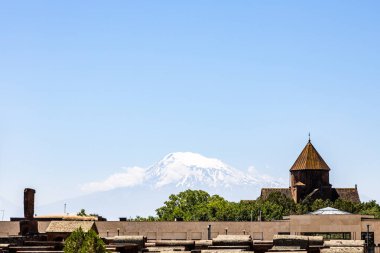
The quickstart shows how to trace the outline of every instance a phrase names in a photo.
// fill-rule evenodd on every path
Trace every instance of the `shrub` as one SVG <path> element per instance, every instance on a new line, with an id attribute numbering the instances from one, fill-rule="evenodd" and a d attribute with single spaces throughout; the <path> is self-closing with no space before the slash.
<path id="1" fill-rule="evenodd" d="M 64 253 L 105 253 L 107 252 L 104 243 L 94 230 L 91 230 L 87 232 L 87 233 L 82 230 L 82 228 L 80 228 L 71 233 L 71 234 L 65 241 L 64 249 Z"/>

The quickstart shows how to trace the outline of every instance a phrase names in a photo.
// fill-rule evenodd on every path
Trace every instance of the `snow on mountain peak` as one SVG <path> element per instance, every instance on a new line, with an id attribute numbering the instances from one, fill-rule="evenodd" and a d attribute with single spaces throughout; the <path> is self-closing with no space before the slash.
<path id="1" fill-rule="evenodd" d="M 189 167 L 213 168 L 216 169 L 223 169 L 227 166 L 224 163 L 217 159 L 213 158 L 208 158 L 196 153 L 188 152 L 177 152 L 173 153 L 170 153 L 163 158 L 159 163 L 160 164 L 165 165 L 172 164 L 174 163 L 183 165 Z"/>
<path id="2" fill-rule="evenodd" d="M 258 187 L 275 187 L 282 186 L 281 180 L 276 180 L 267 175 L 259 173 L 255 170 L 251 168 L 245 171 L 238 170 L 230 166 L 215 158 L 209 158 L 196 153 L 188 152 L 175 152 L 167 154 L 163 159 L 146 169 L 138 167 L 127 168 L 122 172 L 113 174 L 103 181 L 97 182 L 91 182 L 83 185 L 82 189 L 87 192 L 100 191 L 105 191 L 122 187 L 133 187 L 139 185 L 153 186 L 155 188 L 161 188 L 165 186 L 173 186 L 183 188 L 230 188 L 234 186 L 240 187 L 244 185 Z"/>
<path id="3" fill-rule="evenodd" d="M 196 186 L 211 187 L 230 187 L 234 185 L 249 184 L 253 184 L 257 185 L 263 183 L 273 182 L 273 180 L 262 177 L 255 177 L 255 175 L 251 175 L 247 172 L 245 173 L 230 166 L 215 158 L 208 158 L 196 153 L 188 152 L 178 152 L 174 153 L 171 153 L 166 156 L 160 161 L 149 168 L 147 172 L 147 179 L 157 188 L 159 188 L 170 184 L 174 184 L 178 187 L 192 187 Z"/>

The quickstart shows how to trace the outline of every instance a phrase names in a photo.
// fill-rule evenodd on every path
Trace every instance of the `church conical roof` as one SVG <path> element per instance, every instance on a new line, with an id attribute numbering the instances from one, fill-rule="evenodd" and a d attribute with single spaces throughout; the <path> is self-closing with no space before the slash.
<path id="1" fill-rule="evenodd" d="M 301 170 L 325 170 L 329 171 L 330 169 L 329 167 L 317 151 L 312 144 L 310 140 L 309 140 L 307 144 L 291 168 L 290 171 Z"/>

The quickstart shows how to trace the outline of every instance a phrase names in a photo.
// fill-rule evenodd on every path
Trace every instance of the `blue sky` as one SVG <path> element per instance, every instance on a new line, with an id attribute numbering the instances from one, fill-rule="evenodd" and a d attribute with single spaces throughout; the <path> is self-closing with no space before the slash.
<path id="1" fill-rule="evenodd" d="M 311 132 L 313 143 L 332 169 L 330 178 L 334 186 L 349 187 L 358 184 L 360 193 L 368 198 L 380 200 L 377 189 L 379 173 L 380 82 L 380 21 L 378 1 L 219 1 L 12 1 L 0 3 L 0 196 L 14 202 L 21 202 L 24 187 L 36 187 L 40 203 L 52 202 L 57 199 L 80 195 L 80 185 L 90 181 L 98 181 L 120 171 L 123 166 L 149 166 L 171 151 L 190 151 L 217 158 L 239 169 L 245 170 L 251 165 L 263 173 L 287 178 L 290 167 L 307 141 L 307 134 Z"/>

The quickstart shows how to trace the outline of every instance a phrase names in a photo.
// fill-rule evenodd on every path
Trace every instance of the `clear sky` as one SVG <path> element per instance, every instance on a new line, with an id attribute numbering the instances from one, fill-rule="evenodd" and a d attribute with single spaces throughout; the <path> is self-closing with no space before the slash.
<path id="1" fill-rule="evenodd" d="M 360 194 L 367 198 L 380 200 L 378 185 L 380 174 L 380 26 L 380 1 L 220 1 L 178 1 L 1 1 L 0 6 L 0 196 L 14 202 L 21 202 L 23 190 L 26 186 L 36 188 L 40 204 L 82 194 L 79 186 L 90 181 L 99 181 L 129 166 L 147 167 L 160 159 L 169 152 L 190 151 L 217 158 L 239 169 L 245 170 L 250 166 L 270 175 L 287 178 L 290 167 L 306 143 L 308 132 L 311 132 L 312 142 L 332 169 L 330 178 L 334 186 L 351 187 L 358 184 Z"/>

